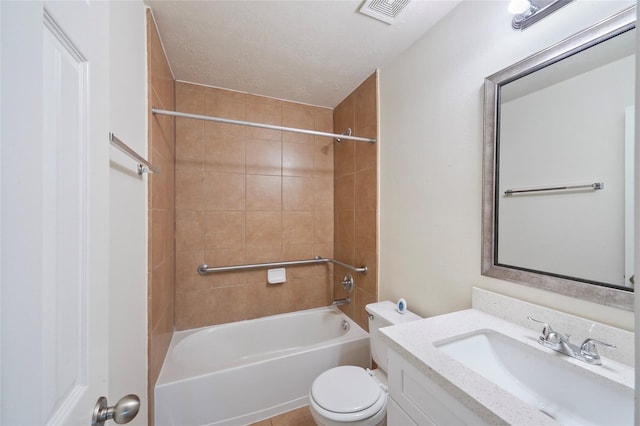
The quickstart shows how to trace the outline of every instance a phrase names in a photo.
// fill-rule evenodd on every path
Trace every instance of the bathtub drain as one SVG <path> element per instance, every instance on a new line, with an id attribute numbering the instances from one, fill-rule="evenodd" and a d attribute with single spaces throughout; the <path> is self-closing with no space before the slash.
<path id="1" fill-rule="evenodd" d="M 342 325 L 343 330 L 345 331 L 349 330 L 350 325 L 349 324 L 346 320 L 343 320 L 341 325 Z"/>

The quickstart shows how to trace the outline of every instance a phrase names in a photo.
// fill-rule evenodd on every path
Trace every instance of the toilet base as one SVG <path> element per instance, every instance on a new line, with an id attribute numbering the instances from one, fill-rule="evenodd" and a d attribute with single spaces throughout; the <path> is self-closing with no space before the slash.
<path id="1" fill-rule="evenodd" d="M 326 418 L 322 416 L 316 412 L 310 407 L 311 414 L 314 421 L 318 426 L 387 426 L 386 405 L 385 408 L 372 417 L 358 421 L 354 422 L 337 422 Z"/>

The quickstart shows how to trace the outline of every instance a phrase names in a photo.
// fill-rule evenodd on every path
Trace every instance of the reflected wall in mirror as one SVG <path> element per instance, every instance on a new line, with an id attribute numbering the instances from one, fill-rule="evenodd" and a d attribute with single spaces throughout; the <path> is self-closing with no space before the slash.
<path id="1" fill-rule="evenodd" d="M 485 115 L 482 274 L 518 282 L 627 310 L 633 310 L 633 174 L 635 67 L 635 6 L 485 79 Z"/>

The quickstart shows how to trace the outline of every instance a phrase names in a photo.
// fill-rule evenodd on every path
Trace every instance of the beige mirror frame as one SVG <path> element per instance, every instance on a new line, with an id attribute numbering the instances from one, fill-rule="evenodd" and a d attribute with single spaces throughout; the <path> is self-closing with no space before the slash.
<path id="1" fill-rule="evenodd" d="M 497 265 L 495 260 L 496 246 L 496 187 L 497 135 L 499 91 L 501 86 L 527 75 L 631 29 L 635 28 L 636 16 L 636 5 L 625 10 L 515 64 L 486 78 L 484 86 L 484 132 L 483 177 L 482 234 L 482 256 L 481 261 L 482 275 L 510 281 L 613 307 L 629 311 L 634 311 L 634 292 L 627 291 L 515 268 Z"/>

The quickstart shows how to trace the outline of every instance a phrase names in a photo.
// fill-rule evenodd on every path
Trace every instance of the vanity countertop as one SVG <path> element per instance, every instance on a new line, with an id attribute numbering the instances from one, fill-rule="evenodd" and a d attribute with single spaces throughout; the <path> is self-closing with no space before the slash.
<path id="1" fill-rule="evenodd" d="M 559 423 L 549 417 L 449 356 L 439 349 L 433 344 L 484 330 L 491 330 L 507 336 L 538 350 L 546 352 L 550 356 L 562 357 L 570 365 L 590 371 L 630 388 L 634 387 L 634 371 L 631 367 L 609 359 L 603 356 L 603 365 L 592 365 L 566 356 L 541 346 L 538 342 L 539 333 L 476 309 L 469 309 L 394 326 L 387 327 L 380 330 L 383 337 L 394 351 L 445 390 L 490 424 L 531 424 L 542 425 Z"/>

